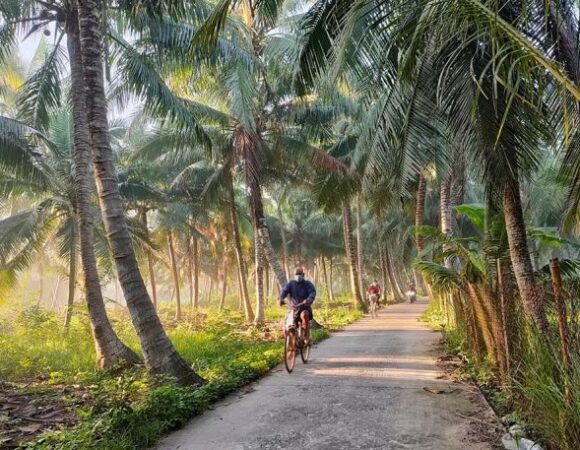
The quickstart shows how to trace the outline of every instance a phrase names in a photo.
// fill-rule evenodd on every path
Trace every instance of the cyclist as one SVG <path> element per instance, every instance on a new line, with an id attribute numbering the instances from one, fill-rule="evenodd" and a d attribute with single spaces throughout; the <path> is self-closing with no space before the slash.
<path id="1" fill-rule="evenodd" d="M 374 303 L 379 304 L 381 293 L 381 287 L 377 281 L 376 278 L 369 287 L 368 286 L 367 293 L 368 297 L 371 304 Z"/>
<path id="2" fill-rule="evenodd" d="M 301 266 L 295 268 L 295 275 L 294 279 L 288 282 L 279 295 L 280 306 L 284 305 L 286 297 L 290 296 L 291 300 L 291 305 L 295 320 L 299 317 L 305 335 L 304 345 L 307 346 L 309 342 L 309 321 L 313 319 L 312 308 L 311 306 L 316 296 L 316 290 L 312 282 L 305 279 L 304 270 Z"/>
<path id="3" fill-rule="evenodd" d="M 414 283 L 412 282 L 408 284 L 407 296 L 408 298 L 410 303 L 414 303 L 416 300 L 416 288 Z"/>

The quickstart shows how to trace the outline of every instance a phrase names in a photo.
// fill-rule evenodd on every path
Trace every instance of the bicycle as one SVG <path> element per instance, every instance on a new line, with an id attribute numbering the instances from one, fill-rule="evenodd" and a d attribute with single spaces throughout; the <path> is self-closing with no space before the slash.
<path id="1" fill-rule="evenodd" d="M 372 318 L 378 317 L 379 305 L 379 298 L 378 294 L 370 294 L 369 298 L 370 308 L 370 313 Z"/>
<path id="2" fill-rule="evenodd" d="M 296 355 L 296 351 L 300 349 L 300 355 L 303 363 L 307 363 L 309 357 L 311 344 L 304 346 L 304 329 L 302 328 L 300 318 L 295 316 L 291 307 L 285 324 L 284 360 L 286 369 L 288 373 L 292 372 L 295 366 Z"/>

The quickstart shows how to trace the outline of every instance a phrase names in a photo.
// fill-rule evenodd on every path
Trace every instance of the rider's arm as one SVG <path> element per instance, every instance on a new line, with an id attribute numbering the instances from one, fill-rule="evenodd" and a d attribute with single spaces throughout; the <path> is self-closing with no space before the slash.
<path id="1" fill-rule="evenodd" d="M 279 301 L 281 305 L 290 293 L 290 283 L 287 283 L 284 287 L 280 293 L 279 297 Z"/>
<path id="2" fill-rule="evenodd" d="M 314 302 L 316 295 L 316 290 L 313 284 L 309 282 L 308 287 L 308 296 L 305 301 L 308 305 L 310 305 Z"/>

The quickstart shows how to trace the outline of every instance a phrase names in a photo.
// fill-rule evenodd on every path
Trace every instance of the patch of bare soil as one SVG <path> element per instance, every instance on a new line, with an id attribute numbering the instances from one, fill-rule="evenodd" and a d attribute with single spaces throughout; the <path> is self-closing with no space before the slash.
<path id="1" fill-rule="evenodd" d="M 468 435 L 466 441 L 474 443 L 485 443 L 493 449 L 505 449 L 501 442 L 501 437 L 505 432 L 503 425 L 479 389 L 469 378 L 463 369 L 464 362 L 460 357 L 453 355 L 444 355 L 437 358 L 437 365 L 442 374 L 437 378 L 448 380 L 462 385 L 468 392 L 468 396 L 471 402 L 478 407 L 475 411 L 467 415 L 457 411 L 456 413 L 459 417 L 469 420 L 469 424 Z M 440 352 L 444 352 L 443 345 L 439 344 L 439 348 Z"/>
<path id="2" fill-rule="evenodd" d="M 38 381 L 25 384 L 0 382 L 0 449 L 17 448 L 21 442 L 25 442 L 37 438 L 46 431 L 72 425 L 76 422 L 77 418 L 74 412 L 74 408 L 85 402 L 84 393 L 63 385 L 48 385 Z"/>

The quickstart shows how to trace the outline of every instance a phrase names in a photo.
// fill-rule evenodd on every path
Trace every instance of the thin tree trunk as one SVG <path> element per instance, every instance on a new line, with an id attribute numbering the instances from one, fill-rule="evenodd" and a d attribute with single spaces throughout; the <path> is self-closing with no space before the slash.
<path id="1" fill-rule="evenodd" d="M 367 312 L 367 307 L 361 295 L 361 290 L 359 284 L 358 266 L 357 261 L 354 241 L 352 235 L 352 231 L 350 206 L 345 204 L 342 209 L 343 217 L 343 232 L 346 255 L 349 267 L 350 275 L 351 291 L 353 298 L 356 307 L 360 308 L 362 311 Z"/>
<path id="2" fill-rule="evenodd" d="M 329 287 L 329 291 L 330 301 L 332 302 L 336 302 L 335 294 L 334 293 L 333 272 L 334 265 L 333 262 L 333 257 L 331 256 L 329 260 L 329 279 L 328 283 Z"/>
<path id="3" fill-rule="evenodd" d="M 280 203 L 278 203 L 277 208 L 278 219 L 280 223 L 280 228 L 282 244 L 282 258 L 284 270 L 286 275 L 286 279 L 290 279 L 290 272 L 288 262 L 288 249 L 286 236 L 286 232 L 284 227 L 283 216 L 281 208 Z"/>
<path id="4" fill-rule="evenodd" d="M 418 260 L 423 260 L 422 252 L 424 251 L 424 241 L 418 230 L 424 223 L 425 198 L 426 194 L 426 180 L 422 173 L 420 174 L 418 180 L 418 184 L 416 196 L 415 221 L 415 226 L 417 230 L 415 234 L 415 240 Z M 415 276 L 418 290 L 424 290 L 423 281 L 421 275 L 415 272 Z"/>
<path id="5" fill-rule="evenodd" d="M 390 296 L 389 293 L 394 296 L 394 291 L 391 285 L 388 281 L 388 274 L 386 264 L 385 252 L 384 247 L 384 242 L 379 241 L 378 247 L 380 268 L 381 272 L 383 292 L 384 301 L 387 302 Z"/>
<path id="6" fill-rule="evenodd" d="M 361 194 L 357 195 L 356 216 L 356 236 L 357 254 L 357 258 L 359 281 L 359 287 L 361 290 L 361 297 L 364 298 L 365 296 L 365 287 L 364 260 L 363 236 L 362 227 L 362 205 Z"/>
<path id="7" fill-rule="evenodd" d="M 149 276 L 151 288 L 152 300 L 155 308 L 157 308 L 157 292 L 155 274 L 153 256 L 152 252 L 149 250 L 147 250 L 147 257 Z M 147 208 L 142 208 L 139 212 L 142 224 L 148 235 L 149 235 L 147 216 Z"/>
<path id="8" fill-rule="evenodd" d="M 217 278 L 217 270 L 215 266 L 213 266 L 211 272 L 209 282 L 208 300 L 208 304 L 211 305 L 212 298 L 214 285 Z"/>
<path id="9" fill-rule="evenodd" d="M 194 273 L 195 269 L 193 261 L 193 255 L 191 243 L 191 239 L 188 238 L 187 243 L 187 275 L 189 287 L 189 305 L 193 310 L 194 300 Z"/>
<path id="10" fill-rule="evenodd" d="M 192 275 L 193 279 L 193 296 L 192 305 L 194 310 L 198 310 L 200 301 L 199 282 L 199 270 L 200 266 L 199 257 L 199 246 L 197 237 L 192 237 L 191 242 L 192 263 L 193 267 Z"/>
<path id="11" fill-rule="evenodd" d="M 402 292 L 400 287 L 398 283 L 393 270 L 393 266 L 388 248 L 388 244 L 385 243 L 384 249 L 384 253 L 387 272 L 389 280 L 392 287 L 395 302 L 401 302 L 405 301 L 404 293 Z"/>
<path id="12" fill-rule="evenodd" d="M 252 310 L 247 287 L 246 276 L 247 273 L 243 253 L 240 234 L 238 224 L 234 193 L 233 180 L 230 176 L 228 184 L 229 205 L 230 217 L 232 228 L 232 233 L 238 270 L 238 281 L 240 289 L 241 300 L 244 309 L 246 322 L 252 322 L 254 319 L 254 314 Z"/>
<path id="13" fill-rule="evenodd" d="M 76 221 L 76 217 L 71 220 L 73 221 L 70 251 L 69 272 L 68 295 L 64 326 L 65 333 L 68 333 L 73 313 L 74 305 L 77 270 L 77 245 L 78 233 Z"/>
<path id="14" fill-rule="evenodd" d="M 561 347 L 562 359 L 565 370 L 568 372 L 570 365 L 569 335 L 568 326 L 566 306 L 563 297 L 562 282 L 558 257 L 550 259 L 550 271 L 554 296 L 555 306 L 558 323 Z"/>
<path id="15" fill-rule="evenodd" d="M 505 188 L 503 196 L 504 213 L 510 253 L 516 279 L 526 314 L 533 320 L 542 333 L 546 332 L 547 328 L 547 324 L 543 300 L 535 279 L 527 243 L 526 229 L 523 216 L 518 181 L 517 183 L 517 172 L 515 178 L 511 180 Z"/>
<path id="16" fill-rule="evenodd" d="M 228 263 L 225 253 L 224 255 L 222 271 L 222 289 L 220 301 L 219 306 L 219 310 L 222 311 L 224 309 L 227 290 L 227 271 Z"/>
<path id="17" fill-rule="evenodd" d="M 103 29 L 100 16 L 102 9 L 99 0 L 79 0 L 79 13 L 81 50 L 88 123 L 93 149 L 93 160 L 101 209 L 109 243 L 134 327 L 139 337 L 146 365 L 152 373 L 165 373 L 173 376 L 182 384 L 199 384 L 203 381 L 178 354 L 167 336 L 155 311 L 140 272 L 127 226 L 114 165 L 108 127 L 106 98 L 103 77 L 103 64 L 101 40 Z M 73 90 L 73 97 L 84 93 Z"/>
<path id="18" fill-rule="evenodd" d="M 498 258 L 497 261 L 497 267 L 498 287 L 501 309 L 501 313 L 503 328 L 503 335 L 505 354 L 505 377 L 504 384 L 511 382 L 510 381 L 511 365 L 511 341 L 508 330 L 512 330 L 513 326 L 513 292 L 509 287 L 511 284 L 511 280 L 509 280 L 509 275 L 505 266 L 510 263 Z"/>
<path id="19" fill-rule="evenodd" d="M 262 325 L 265 321 L 264 295 L 263 262 L 261 245 L 261 241 L 257 236 L 254 241 L 254 250 L 255 272 L 256 300 L 256 315 L 253 323 L 258 326 Z"/>
<path id="20" fill-rule="evenodd" d="M 324 256 L 321 256 L 320 260 L 321 260 L 322 271 L 325 288 L 325 292 L 327 300 L 330 301 L 330 288 L 327 269 Z"/>
<path id="21" fill-rule="evenodd" d="M 173 239 L 173 234 L 170 230 L 168 233 L 168 247 L 170 258 L 172 275 L 176 297 L 176 302 L 175 319 L 179 321 L 182 317 L 181 308 L 181 298 L 180 294 L 179 277 L 176 260 Z"/>

